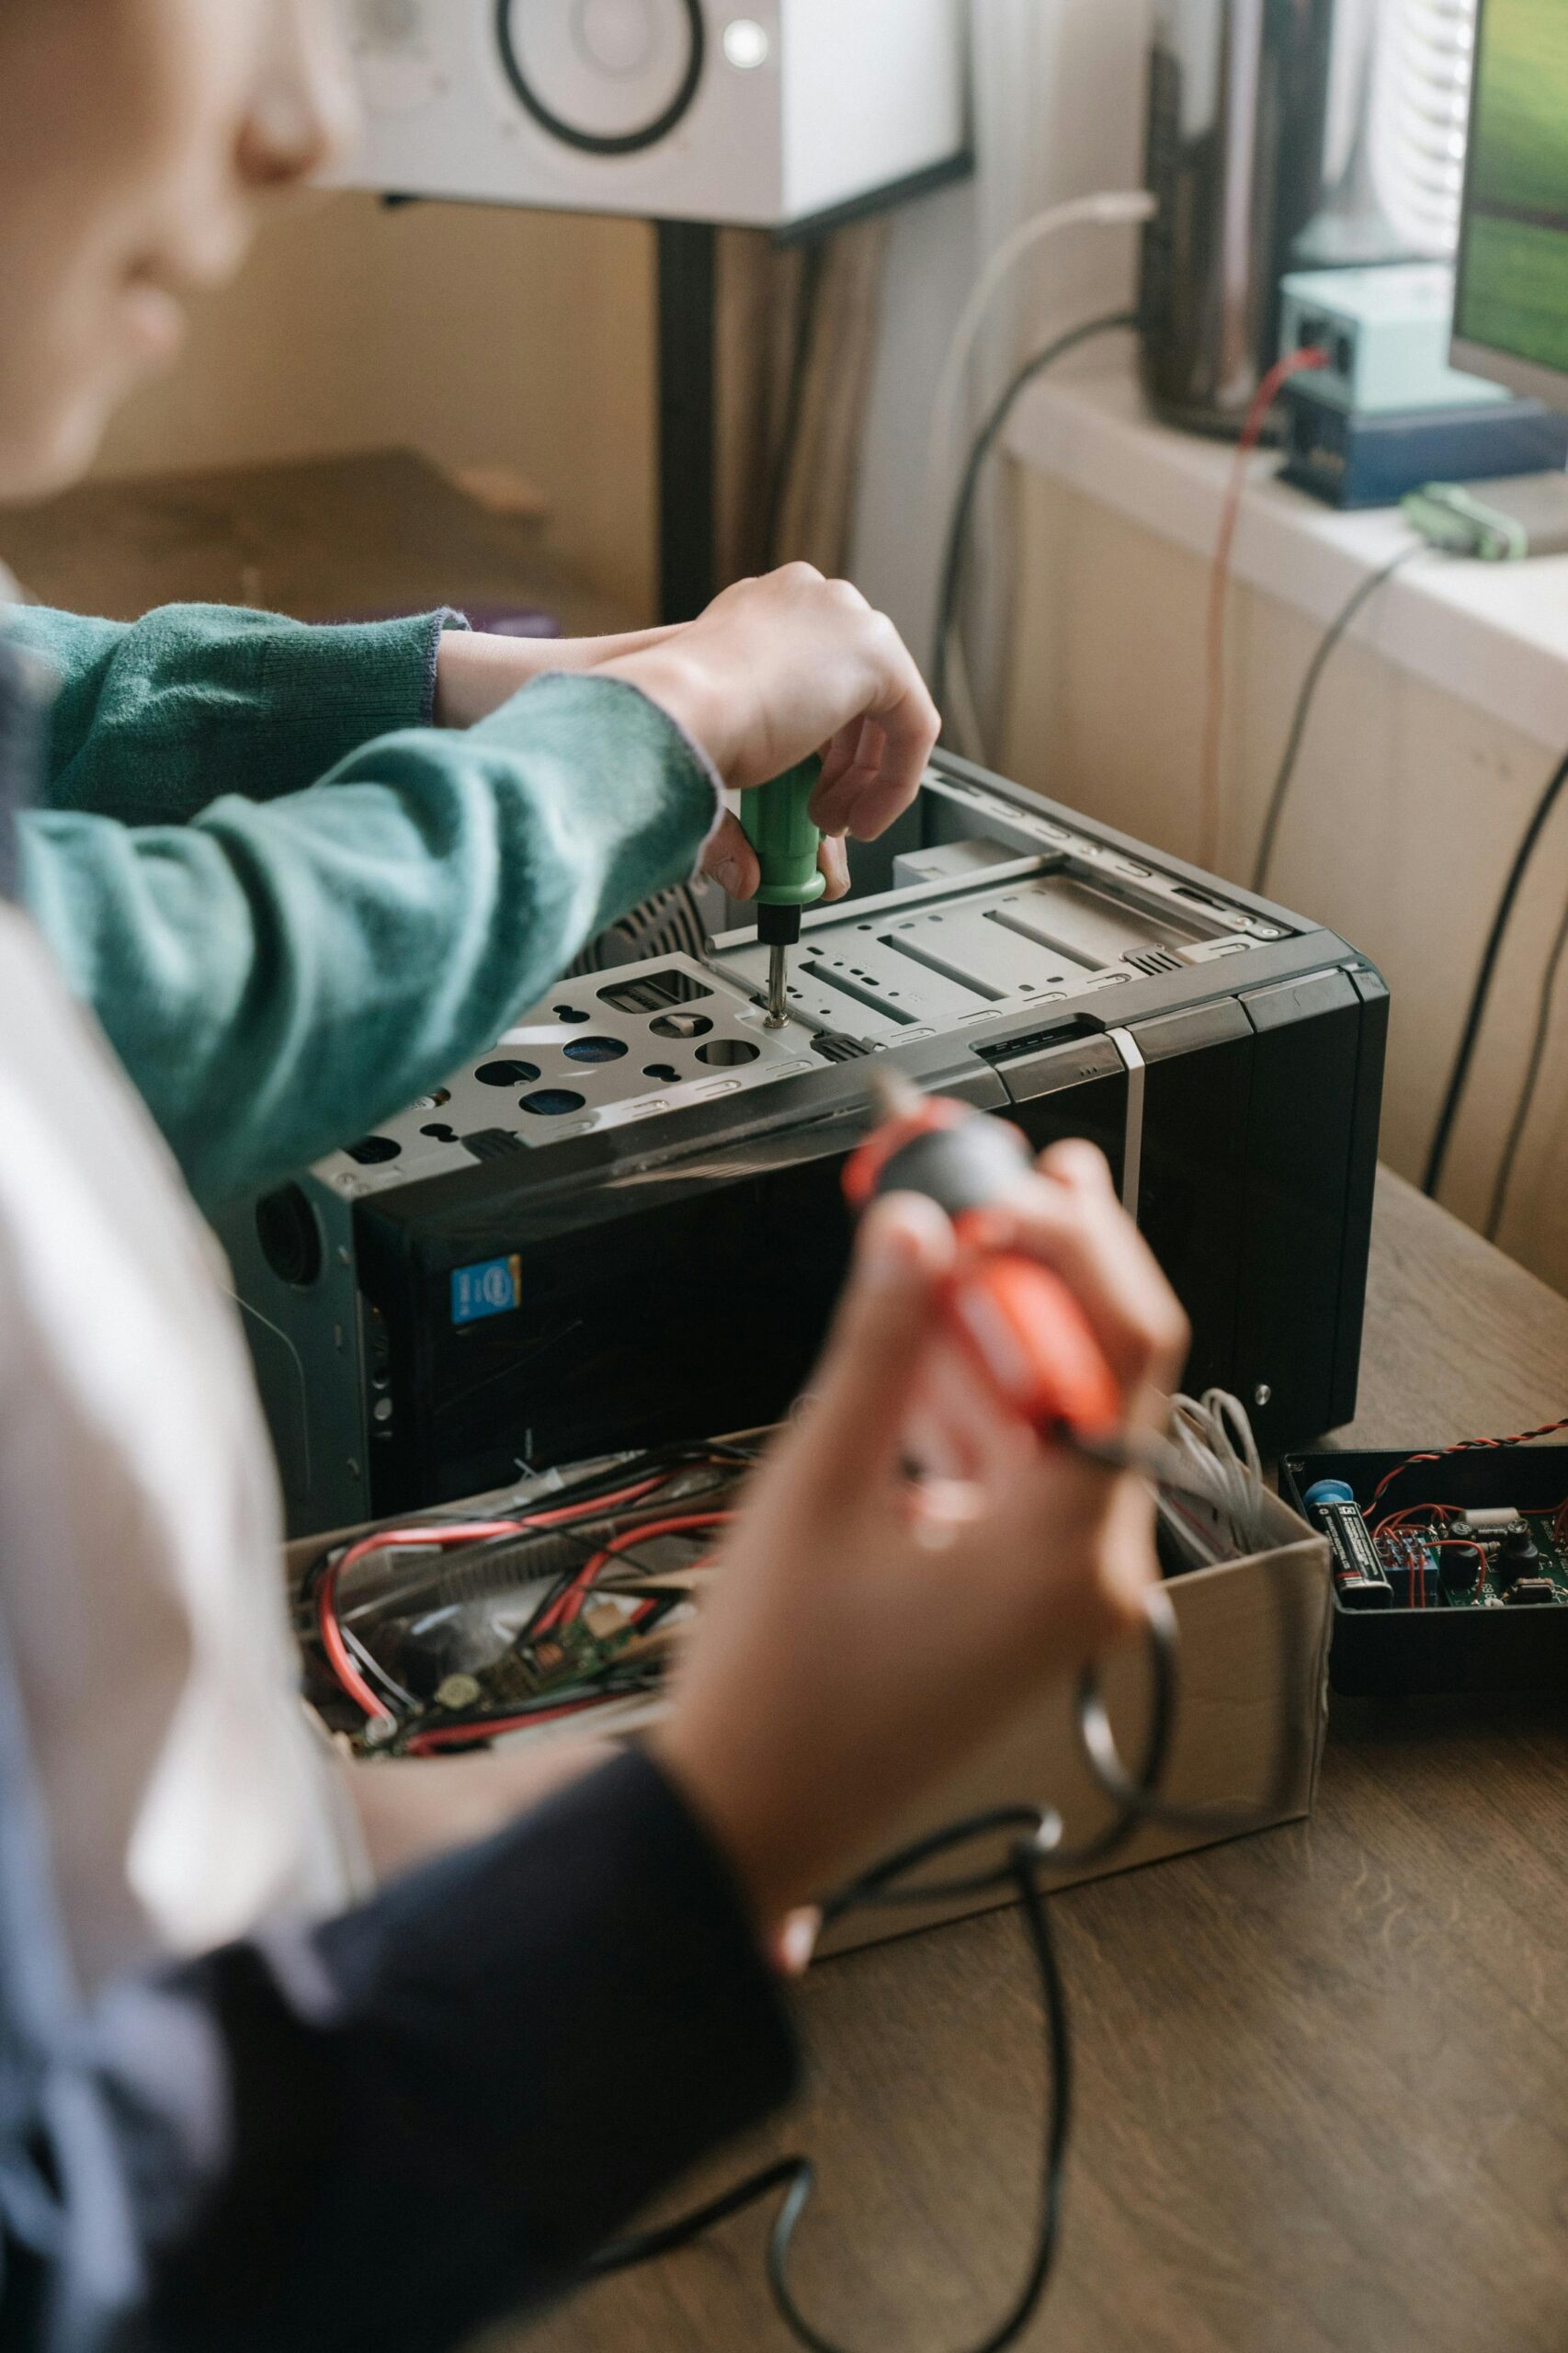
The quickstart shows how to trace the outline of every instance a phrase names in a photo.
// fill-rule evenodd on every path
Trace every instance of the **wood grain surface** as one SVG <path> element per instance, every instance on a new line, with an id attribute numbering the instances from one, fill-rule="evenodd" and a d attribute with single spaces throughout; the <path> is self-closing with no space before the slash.
<path id="1" fill-rule="evenodd" d="M 1561 2353 L 1568 2344 L 1568 1704 L 1338 1701 L 1314 1820 L 1066 1893 L 1053 1906 L 1076 2026 L 1078 2116 L 1059 2280 L 1027 2343 L 1068 2353 Z M 1033 2221 L 1042 2091 L 1035 1997 L 1015 1915 L 1000 1913 L 835 1961 L 814 1971 L 800 2000 L 813 2087 L 787 2124 L 710 2170 L 715 2185 L 763 2150 L 809 2149 L 821 2159 L 822 2190 L 799 2241 L 799 2290 L 820 2326 L 864 2353 L 956 2353 L 1004 2309 L 1021 2270 Z M 1568 1413 L 1568 1304 L 1394 1178 L 1381 1181 L 1358 1443 L 1403 1445 L 1506 1432 Z M 597 2288 L 528 2332 L 503 2332 L 491 2353 L 526 2342 L 534 2353 L 779 2353 L 792 2342 L 773 2315 L 763 2283 L 764 2220 L 750 2216 L 663 2267 Z"/>

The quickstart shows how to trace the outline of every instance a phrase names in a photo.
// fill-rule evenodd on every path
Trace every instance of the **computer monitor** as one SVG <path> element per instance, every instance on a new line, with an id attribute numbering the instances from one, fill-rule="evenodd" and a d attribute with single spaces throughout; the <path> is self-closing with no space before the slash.
<path id="1" fill-rule="evenodd" d="M 1568 407 L 1568 6 L 1561 0 L 1481 0 L 1477 19 L 1474 76 L 1456 302 L 1454 365 L 1563 409 Z"/>

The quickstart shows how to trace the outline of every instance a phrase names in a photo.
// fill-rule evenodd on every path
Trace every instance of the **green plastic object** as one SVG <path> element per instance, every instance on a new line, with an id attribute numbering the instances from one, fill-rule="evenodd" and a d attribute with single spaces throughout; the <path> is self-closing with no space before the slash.
<path id="1" fill-rule="evenodd" d="M 758 857 L 762 879 L 756 903 L 762 907 L 803 909 L 819 902 L 827 886 L 817 863 L 823 836 L 810 816 L 810 803 L 820 778 L 820 762 L 812 758 L 765 786 L 742 795 L 742 816 L 744 831 Z"/>

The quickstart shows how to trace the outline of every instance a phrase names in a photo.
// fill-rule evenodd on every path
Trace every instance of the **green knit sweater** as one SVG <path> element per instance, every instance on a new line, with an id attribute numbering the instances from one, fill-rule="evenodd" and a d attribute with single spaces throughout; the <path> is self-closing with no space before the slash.
<path id="1" fill-rule="evenodd" d="M 176 606 L 129 626 L 13 608 L 6 633 L 49 664 L 60 680 L 42 804 L 22 819 L 23 893 L 78 995 L 90 1004 L 206 1205 L 262 1187 L 367 1131 L 494 1041 L 598 931 L 655 890 L 688 877 L 717 813 L 717 779 L 700 754 L 655 706 L 622 682 L 556 675 L 540 680 L 471 733 L 430 728 L 438 635 L 456 617 L 317 629 L 242 610 Z"/>

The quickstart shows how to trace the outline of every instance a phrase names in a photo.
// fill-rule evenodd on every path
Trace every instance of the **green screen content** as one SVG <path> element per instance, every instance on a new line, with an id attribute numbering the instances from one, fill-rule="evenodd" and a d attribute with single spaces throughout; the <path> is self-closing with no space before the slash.
<path id="1" fill-rule="evenodd" d="M 1568 375 L 1568 0 L 1484 0 L 1481 19 L 1457 327 L 1462 338 Z"/>

